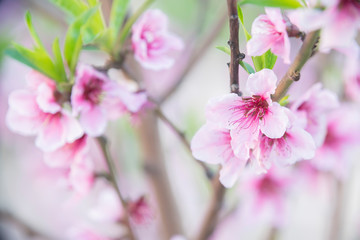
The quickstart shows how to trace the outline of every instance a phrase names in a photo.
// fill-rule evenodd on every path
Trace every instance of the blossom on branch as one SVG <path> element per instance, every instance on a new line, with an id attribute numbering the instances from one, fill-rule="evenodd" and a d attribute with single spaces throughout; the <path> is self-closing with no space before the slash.
<path id="1" fill-rule="evenodd" d="M 104 133 L 108 120 L 114 119 L 127 112 L 134 113 L 138 112 L 144 105 L 147 101 L 147 97 L 144 92 L 136 93 L 129 91 L 116 82 L 111 80 L 104 74 L 95 70 L 91 67 L 86 65 L 80 65 L 77 70 L 75 83 L 72 90 L 71 99 L 71 103 L 74 115 L 79 115 L 79 121 L 85 132 L 90 136 L 99 136 Z"/>
<path id="2" fill-rule="evenodd" d="M 275 54 L 283 58 L 285 63 L 290 64 L 290 43 L 287 31 L 286 21 L 284 20 L 280 9 L 274 8 L 265 8 L 266 15 L 261 15 L 257 17 L 254 21 L 252 25 L 252 38 L 248 41 L 247 46 L 247 51 L 250 56 L 259 56 L 263 54 L 270 49 Z"/>
<path id="3" fill-rule="evenodd" d="M 175 35 L 168 32 L 168 20 L 166 15 L 161 10 L 156 9 L 154 10 L 147 10 L 137 21 L 133 26 L 132 31 L 132 47 L 135 55 L 135 59 L 145 68 L 155 70 L 160 70 L 170 68 L 174 63 L 174 59 L 168 55 L 174 50 L 178 51 L 183 49 L 183 43 L 181 39 Z"/>
<path id="4" fill-rule="evenodd" d="M 57 92 L 55 82 L 37 72 L 34 71 L 27 75 L 28 89 L 18 90 L 11 93 L 9 97 L 9 109 L 6 118 L 8 127 L 15 132 L 25 135 L 36 135 L 36 145 L 42 150 L 48 152 L 53 151 L 67 143 L 72 143 L 83 135 L 83 130 L 75 118 L 67 110 L 62 108 L 60 94 Z"/>

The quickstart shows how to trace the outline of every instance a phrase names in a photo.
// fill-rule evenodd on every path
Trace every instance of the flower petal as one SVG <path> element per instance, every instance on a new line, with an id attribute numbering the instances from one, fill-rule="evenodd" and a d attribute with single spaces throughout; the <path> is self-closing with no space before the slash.
<path id="1" fill-rule="evenodd" d="M 99 136 L 104 133 L 107 123 L 107 118 L 103 110 L 103 109 L 100 108 L 96 106 L 87 111 L 83 111 L 81 115 L 79 120 L 81 125 L 83 128 L 85 133 L 86 133 L 90 136 L 94 137 Z"/>
<path id="2" fill-rule="evenodd" d="M 276 87 L 277 78 L 273 71 L 269 69 L 262 69 L 262 70 L 253 74 L 249 75 L 246 85 L 247 90 L 253 95 L 258 95 L 263 96 L 266 98 L 270 98 L 270 94 L 274 94 Z"/>
<path id="3" fill-rule="evenodd" d="M 260 122 L 260 126 L 261 132 L 265 134 L 267 137 L 272 138 L 279 138 L 283 136 L 285 132 L 289 122 L 288 117 L 285 112 L 283 107 L 278 104 L 278 103 L 274 102 L 268 109 L 269 110 L 268 114 L 266 114 Z"/>

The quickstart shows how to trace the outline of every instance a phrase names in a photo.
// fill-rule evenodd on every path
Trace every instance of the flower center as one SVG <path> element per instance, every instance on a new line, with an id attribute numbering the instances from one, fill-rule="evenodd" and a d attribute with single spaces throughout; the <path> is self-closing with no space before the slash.
<path id="1" fill-rule="evenodd" d="M 102 90 L 104 82 L 101 80 L 95 77 L 93 77 L 84 87 L 84 97 L 85 99 L 93 104 L 98 104 L 101 102 Z"/>
<path id="2" fill-rule="evenodd" d="M 339 6 L 340 8 L 344 7 L 348 7 L 352 6 L 356 8 L 359 12 L 360 10 L 360 0 L 340 0 Z"/>
<path id="3" fill-rule="evenodd" d="M 260 180 L 258 187 L 260 192 L 264 194 L 273 194 L 278 192 L 279 190 L 279 184 L 275 180 L 268 176 L 264 176 L 263 179 Z"/>
<path id="4" fill-rule="evenodd" d="M 244 128 L 248 128 L 254 124 L 258 124 L 259 120 L 262 120 L 264 116 L 268 113 L 268 109 L 269 105 L 265 98 L 261 96 L 255 95 L 251 97 L 246 97 L 242 98 L 242 100 L 243 104 L 233 109 L 241 112 L 242 117 L 233 123 L 238 124 L 239 127 Z"/>

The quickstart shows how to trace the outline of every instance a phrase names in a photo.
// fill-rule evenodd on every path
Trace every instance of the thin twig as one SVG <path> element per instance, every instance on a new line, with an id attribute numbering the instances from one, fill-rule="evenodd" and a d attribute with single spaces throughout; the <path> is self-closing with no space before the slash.
<path id="1" fill-rule="evenodd" d="M 302 68 L 310 57 L 312 56 L 314 51 L 314 47 L 316 44 L 318 40 L 319 35 L 319 31 L 315 31 L 308 34 L 307 34 L 301 47 L 294 61 L 290 66 L 288 70 L 284 76 L 279 83 L 274 95 L 272 97 L 273 101 L 278 101 L 282 99 L 291 85 L 294 81 L 298 81 L 300 78 L 300 72 Z"/>
<path id="2" fill-rule="evenodd" d="M 343 211 L 343 198 L 344 186 L 342 182 L 335 177 L 335 184 L 333 200 L 334 204 L 333 209 L 333 215 L 331 219 L 329 234 L 329 240 L 337 240 L 341 239 L 341 229 L 343 217 L 342 215 Z"/>
<path id="3" fill-rule="evenodd" d="M 268 236 L 267 236 L 266 240 L 274 240 L 278 239 L 279 234 L 279 230 L 275 227 L 272 227 L 269 232 Z"/>
<path id="4" fill-rule="evenodd" d="M 41 233 L 30 226 L 26 223 L 15 216 L 14 215 L 4 211 L 0 211 L 0 222 L 3 221 L 9 222 L 9 223 L 14 225 L 23 231 L 23 233 L 27 236 L 31 238 L 37 237 L 43 239 L 52 239 L 52 238 Z"/>
<path id="5" fill-rule="evenodd" d="M 230 38 L 228 42 L 231 52 L 231 59 L 229 67 L 230 77 L 230 88 L 232 93 L 240 93 L 239 89 L 239 60 L 243 59 L 245 56 L 242 54 L 240 54 L 239 47 L 239 19 L 237 9 L 237 1 L 235 0 L 227 0 L 228 11 L 230 31 Z"/>
<path id="6" fill-rule="evenodd" d="M 207 212 L 201 225 L 200 230 L 198 234 L 195 239 L 198 240 L 205 240 L 209 238 L 215 229 L 218 221 L 219 212 L 220 212 L 225 194 L 225 189 L 219 180 L 219 175 L 215 176 L 212 183 L 213 187 L 213 191 L 211 200 L 208 211 Z"/>
<path id="7" fill-rule="evenodd" d="M 219 34 L 220 31 L 222 30 L 226 20 L 226 10 L 219 19 L 217 23 L 215 23 L 213 28 L 205 35 L 204 40 L 198 41 L 198 44 L 193 43 L 188 47 L 187 51 L 193 52 L 186 64 L 184 69 L 174 82 L 174 85 L 162 96 L 158 102 L 161 104 L 167 100 L 178 88 L 183 82 L 188 73 L 192 70 L 200 58 L 205 54 L 207 50 Z"/>
<path id="8" fill-rule="evenodd" d="M 109 170 L 109 175 L 110 181 L 113 185 L 115 189 L 119 199 L 125 211 L 124 218 L 122 221 L 127 228 L 128 230 L 128 236 L 130 240 L 136 240 L 132 227 L 131 228 L 130 218 L 127 206 L 127 202 L 123 196 L 121 192 L 117 181 L 116 174 L 116 169 L 113 160 L 109 151 L 108 146 L 107 140 L 105 137 L 101 136 L 96 138 L 101 148 L 103 154 L 106 161 L 107 166 Z"/>
<path id="9" fill-rule="evenodd" d="M 181 130 L 177 128 L 173 122 L 165 116 L 161 109 L 157 108 L 156 110 L 155 108 L 155 112 L 158 116 L 169 128 L 173 130 L 173 131 L 181 141 L 189 153 L 194 159 L 198 163 L 199 163 L 202 168 L 203 168 L 206 175 L 209 179 L 212 179 L 213 175 L 212 171 L 210 170 L 208 166 L 201 161 L 198 160 L 193 157 L 192 154 L 191 146 L 187 139 L 186 139 L 185 135 Z"/>

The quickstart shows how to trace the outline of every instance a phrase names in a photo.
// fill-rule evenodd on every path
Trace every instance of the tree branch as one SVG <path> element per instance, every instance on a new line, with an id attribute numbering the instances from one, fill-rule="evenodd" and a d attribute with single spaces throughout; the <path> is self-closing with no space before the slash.
<path id="1" fill-rule="evenodd" d="M 212 179 L 213 175 L 212 171 L 207 167 L 205 163 L 194 158 L 192 154 L 191 146 L 187 139 L 186 138 L 184 133 L 177 128 L 171 120 L 167 118 L 161 110 L 162 109 L 157 108 L 155 111 L 155 112 L 162 121 L 176 134 L 183 144 L 189 153 L 194 159 L 197 163 L 199 163 L 202 168 L 203 168 L 206 175 L 209 179 Z"/>
<path id="2" fill-rule="evenodd" d="M 306 35 L 305 39 L 294 61 L 290 66 L 287 72 L 284 76 L 279 83 L 274 95 L 272 97 L 273 101 L 278 101 L 282 99 L 285 95 L 291 85 L 294 81 L 298 81 L 300 78 L 300 72 L 302 68 L 310 57 L 314 54 L 314 48 L 318 40 L 319 35 L 319 31 L 315 31 Z"/>
<path id="3" fill-rule="evenodd" d="M 240 93 L 239 90 L 240 89 L 239 84 L 239 60 L 243 59 L 245 56 L 244 54 L 240 54 L 239 47 L 239 21 L 237 9 L 237 0 L 227 0 L 228 12 L 229 20 L 230 34 L 230 38 L 228 42 L 231 52 L 231 59 L 229 67 L 230 77 L 230 88 L 232 93 L 236 93 L 236 94 Z"/>
<path id="4" fill-rule="evenodd" d="M 127 228 L 128 230 L 128 238 L 131 240 L 136 240 L 136 238 L 132 229 L 130 221 L 130 217 L 127 205 L 127 202 L 123 196 L 121 192 L 117 181 L 116 174 L 116 169 L 113 160 L 109 151 L 108 146 L 107 140 L 106 138 L 102 136 L 103 137 L 97 137 L 96 139 L 100 146 L 103 154 L 106 161 L 107 166 L 109 170 L 109 175 L 108 177 L 110 181 L 115 189 L 119 199 L 125 211 L 124 218 L 122 222 Z"/>
<path id="5" fill-rule="evenodd" d="M 205 39 L 201 41 L 200 40 L 198 44 L 193 43 L 186 51 L 190 51 L 194 53 L 190 56 L 190 57 L 184 69 L 174 82 L 175 82 L 173 86 L 160 98 L 159 102 L 160 104 L 166 101 L 177 89 L 182 83 L 185 79 L 186 75 L 191 71 L 198 61 L 206 52 L 206 51 L 210 46 L 219 34 L 220 31 L 222 30 L 227 16 L 225 10 L 223 14 L 220 18 L 217 23 L 215 23 L 213 28 L 208 32 L 204 38 Z"/>

